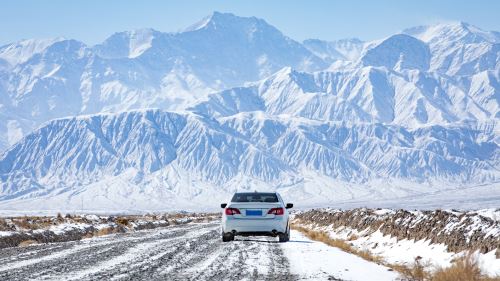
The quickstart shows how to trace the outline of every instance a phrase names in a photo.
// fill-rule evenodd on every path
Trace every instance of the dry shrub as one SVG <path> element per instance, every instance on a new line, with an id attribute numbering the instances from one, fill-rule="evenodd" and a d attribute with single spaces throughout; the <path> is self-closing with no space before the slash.
<path id="1" fill-rule="evenodd" d="M 128 226 L 129 224 L 129 220 L 125 217 L 120 217 L 118 218 L 117 218 L 116 222 L 120 225 L 124 226 Z"/>
<path id="2" fill-rule="evenodd" d="M 347 241 L 353 241 L 358 239 L 360 237 L 356 236 L 358 235 L 352 234 L 347 238 Z"/>
<path id="3" fill-rule="evenodd" d="M 0 231 L 7 231 L 11 230 L 10 226 L 9 225 L 5 219 L 4 218 L 0 218 Z"/>
<path id="4" fill-rule="evenodd" d="M 25 241 L 21 241 L 18 245 L 20 247 L 26 247 L 30 245 L 35 244 L 38 242 L 34 240 L 23 240 Z"/>
<path id="5" fill-rule="evenodd" d="M 33 223 L 31 223 L 29 218 L 26 215 L 25 217 L 13 219 L 13 223 L 18 227 L 22 229 L 32 230 L 35 229 Z"/>
<path id="6" fill-rule="evenodd" d="M 440 268 L 436 270 L 430 280 L 435 281 L 454 281 L 458 280 L 465 281 L 487 281 L 500 280 L 500 277 L 488 277 L 482 274 L 477 260 L 471 253 L 470 253 L 456 260 L 450 267 L 446 268 Z"/>
<path id="7" fill-rule="evenodd" d="M 166 218 L 173 219 L 180 219 L 186 217 L 186 214 L 182 213 L 172 213 L 174 214 L 169 214 L 165 215 L 168 217 Z"/>
<path id="8" fill-rule="evenodd" d="M 23 217 L 17 218 L 13 218 L 11 219 L 13 224 L 17 226 L 19 228 L 27 230 L 38 230 L 36 229 L 46 228 L 54 224 L 52 218 L 48 217 L 29 216 L 25 216 Z"/>
<path id="9" fill-rule="evenodd" d="M 112 234 L 116 232 L 115 229 L 116 228 L 111 227 L 108 227 L 100 229 L 95 233 L 95 236 L 102 236 Z"/>
<path id="10" fill-rule="evenodd" d="M 57 215 L 57 219 L 56 217 L 58 223 L 63 223 L 64 221 L 64 219 L 62 215 L 60 214 L 62 213 L 58 213 Z"/>
<path id="11" fill-rule="evenodd" d="M 76 223 L 86 223 L 87 221 L 86 219 L 80 216 L 73 216 L 72 221 Z"/>
<path id="12" fill-rule="evenodd" d="M 428 270 L 425 269 L 431 266 L 427 263 L 422 263 L 422 259 L 419 255 L 415 259 L 414 263 L 410 266 L 400 265 L 390 265 L 393 269 L 399 272 L 400 272 L 403 277 L 403 280 L 418 281 L 430 280 L 431 276 Z"/>

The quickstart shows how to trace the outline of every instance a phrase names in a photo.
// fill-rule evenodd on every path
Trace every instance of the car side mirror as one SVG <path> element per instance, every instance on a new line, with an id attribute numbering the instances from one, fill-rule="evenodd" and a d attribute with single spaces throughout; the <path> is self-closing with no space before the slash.
<path id="1" fill-rule="evenodd" d="M 222 203 L 221 206 L 221 208 L 226 208 L 227 204 L 228 203 Z"/>
<path id="2" fill-rule="evenodd" d="M 288 209 L 293 208 L 293 204 L 291 203 L 287 203 L 286 205 L 286 209 Z"/>

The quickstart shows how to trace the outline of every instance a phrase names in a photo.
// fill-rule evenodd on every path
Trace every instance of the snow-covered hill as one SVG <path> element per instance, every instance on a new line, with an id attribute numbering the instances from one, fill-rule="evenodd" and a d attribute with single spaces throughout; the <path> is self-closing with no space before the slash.
<path id="1" fill-rule="evenodd" d="M 99 209 L 165 209 L 165 202 L 175 202 L 185 208 L 201 208 L 225 197 L 234 190 L 275 189 L 304 203 L 375 200 L 441 194 L 482 186 L 500 196 L 499 118 L 500 86 L 499 36 L 497 32 L 486 32 L 465 23 L 452 23 L 412 28 L 380 40 L 365 42 L 355 39 L 335 41 L 307 40 L 302 44 L 287 37 L 263 20 L 216 12 L 182 32 L 168 33 L 147 29 L 116 33 L 96 47 L 71 39 L 26 40 L 0 47 L 0 152 L 0 209 L 51 208 L 54 204 L 65 209 L 76 209 L 81 199 L 91 198 Z"/>
<path id="2" fill-rule="evenodd" d="M 317 39 L 308 39 L 303 42 L 304 46 L 316 55 L 326 61 L 331 63 L 337 60 L 341 60 L 354 61 L 358 59 L 362 51 L 364 46 L 364 42 L 356 38 L 350 39 L 344 39 L 331 42 L 321 40 Z"/>
<path id="3" fill-rule="evenodd" d="M 399 126 L 376 123 L 354 124 L 315 121 L 287 116 L 268 116 L 261 112 L 247 112 L 216 119 L 191 113 L 172 113 L 154 110 L 68 118 L 51 121 L 10 148 L 0 161 L 1 183 L 0 198 L 5 203 L 26 201 L 36 207 L 45 208 L 58 201 L 58 207 L 76 208 L 80 196 L 97 197 L 98 207 L 106 206 L 105 202 L 137 209 L 160 209 L 166 201 L 179 200 L 179 206 L 194 207 L 210 198 L 222 200 L 229 193 L 237 189 L 281 189 L 286 195 L 309 200 L 343 200 L 365 197 L 383 199 L 423 192 L 400 183 L 407 182 L 440 188 L 436 183 L 445 183 L 457 185 L 494 184 L 500 180 L 498 168 L 499 151 L 495 140 L 495 128 L 474 129 L 454 126 L 445 127 L 437 125 L 411 130 Z"/>
<path id="4" fill-rule="evenodd" d="M 246 82 L 261 79 L 288 65 L 307 72 L 327 68 L 327 64 L 299 43 L 285 36 L 278 30 L 261 19 L 238 17 L 234 15 L 215 12 L 201 22 L 185 31 L 177 33 L 164 33 L 149 29 L 144 29 L 113 34 L 101 44 L 92 47 L 75 40 L 58 39 L 50 40 L 27 40 L 0 47 L 0 133 L 0 152 L 45 121 L 61 117 L 103 112 L 111 112 L 152 107 L 176 110 L 183 108 L 210 92 L 240 85 Z"/>
<path id="5" fill-rule="evenodd" d="M 463 22 L 453 23 L 439 24 L 431 26 L 421 26 L 408 29 L 403 32 L 419 39 L 427 43 L 432 53 L 431 64 L 431 70 L 437 71 L 449 75 L 472 75 L 487 70 L 498 70 L 500 61 L 499 57 L 500 51 L 500 36 L 498 32 L 486 32 L 472 25 Z"/>
<path id="6" fill-rule="evenodd" d="M 485 72 L 457 81 L 436 73 L 429 73 L 416 69 L 405 70 L 398 72 L 382 67 L 366 66 L 349 70 L 330 72 L 317 72 L 312 74 L 296 71 L 290 68 L 285 68 L 264 80 L 241 87 L 231 89 L 209 96 L 208 100 L 197 105 L 192 109 L 207 116 L 229 116 L 240 112 L 255 111 L 263 111 L 270 115 L 284 114 L 316 120 L 352 122 L 380 122 L 414 128 L 425 126 L 470 123 L 497 123 L 499 114 L 498 79 L 492 72 Z"/>

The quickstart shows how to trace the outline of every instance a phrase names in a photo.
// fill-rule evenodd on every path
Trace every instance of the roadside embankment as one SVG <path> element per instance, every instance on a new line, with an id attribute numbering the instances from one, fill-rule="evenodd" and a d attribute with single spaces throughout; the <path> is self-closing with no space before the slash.
<path id="1" fill-rule="evenodd" d="M 0 218 L 0 248 L 20 246 L 25 246 L 36 243 L 47 243 L 73 241 L 96 236 L 101 236 L 116 233 L 121 233 L 189 223 L 194 222 L 202 222 L 211 221 L 219 217 L 219 214 L 205 213 L 170 213 L 172 214 L 129 216 L 109 216 L 87 215 L 77 215 L 37 216 L 9 217 Z"/>
<path id="2" fill-rule="evenodd" d="M 360 208 L 349 210 L 327 209 L 316 209 L 294 213 L 293 226 L 298 230 L 320 238 L 335 246 L 340 244 L 347 251 L 359 253 L 372 260 L 385 263 L 403 271 L 416 265 L 423 267 L 429 272 L 436 272 L 445 268 L 450 268 L 465 257 L 475 260 L 483 273 L 490 276 L 500 276 L 500 210 L 461 211 L 451 210 L 416 211 Z"/>

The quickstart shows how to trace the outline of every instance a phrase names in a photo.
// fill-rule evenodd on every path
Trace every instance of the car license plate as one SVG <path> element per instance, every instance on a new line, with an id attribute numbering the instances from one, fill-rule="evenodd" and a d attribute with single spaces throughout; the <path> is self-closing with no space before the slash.
<path id="1" fill-rule="evenodd" d="M 262 211 L 260 210 L 246 210 L 246 216 L 262 216 Z"/>

